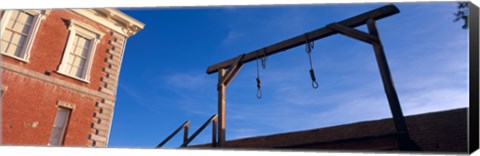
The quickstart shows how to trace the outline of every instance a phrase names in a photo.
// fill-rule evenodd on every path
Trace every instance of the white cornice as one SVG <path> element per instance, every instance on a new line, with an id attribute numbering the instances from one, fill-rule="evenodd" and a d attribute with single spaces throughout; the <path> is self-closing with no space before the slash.
<path id="1" fill-rule="evenodd" d="M 144 24 L 133 18 L 115 9 L 105 9 L 101 8 L 103 9 L 73 9 L 71 10 L 98 23 L 114 31 L 127 37 L 127 38 L 133 35 L 144 28 Z"/>

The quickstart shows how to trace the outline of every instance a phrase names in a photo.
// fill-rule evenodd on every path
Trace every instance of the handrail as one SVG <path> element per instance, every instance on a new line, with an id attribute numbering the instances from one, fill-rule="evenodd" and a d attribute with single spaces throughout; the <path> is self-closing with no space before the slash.
<path id="1" fill-rule="evenodd" d="M 155 147 L 158 148 L 160 148 L 165 144 L 173 137 L 183 128 L 184 128 L 184 142 L 186 142 L 188 137 L 188 129 L 190 122 L 191 121 L 186 121 L 164 140 L 159 144 Z"/>
<path id="2" fill-rule="evenodd" d="M 189 137 L 187 141 L 183 141 L 185 142 L 179 147 L 185 147 L 201 132 L 207 127 L 210 122 L 212 122 L 212 146 L 215 147 L 216 147 L 216 132 L 217 116 L 219 115 L 215 114 L 207 120 L 202 126 Z"/>

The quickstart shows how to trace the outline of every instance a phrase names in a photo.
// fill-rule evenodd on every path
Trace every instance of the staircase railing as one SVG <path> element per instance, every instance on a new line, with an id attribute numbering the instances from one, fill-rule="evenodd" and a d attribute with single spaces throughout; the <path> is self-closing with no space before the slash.
<path id="1" fill-rule="evenodd" d="M 180 126 L 171 134 L 159 144 L 156 147 L 156 148 L 160 148 L 164 145 L 172 138 L 181 130 L 184 129 L 184 133 L 183 142 L 181 146 L 179 147 L 186 147 L 190 142 L 194 140 L 196 136 L 202 132 L 208 125 L 211 121 L 212 125 L 212 147 L 216 147 L 217 145 L 217 114 L 215 114 L 207 120 L 199 129 L 192 134 L 192 136 L 188 137 L 188 132 L 190 121 L 187 121 L 185 122 Z"/>
<path id="2" fill-rule="evenodd" d="M 190 122 L 191 121 L 186 121 L 171 134 L 159 144 L 155 147 L 158 148 L 160 148 L 165 144 L 173 137 L 183 128 L 184 130 L 184 141 L 185 143 L 188 139 L 188 130 Z"/>
<path id="3" fill-rule="evenodd" d="M 216 147 L 217 144 L 215 143 L 217 142 L 216 138 L 217 132 L 216 133 L 217 117 L 218 115 L 216 114 L 211 117 L 196 131 L 185 141 L 184 142 L 181 146 L 181 147 L 185 147 L 200 133 L 207 127 L 210 122 L 212 123 L 212 147 Z"/>

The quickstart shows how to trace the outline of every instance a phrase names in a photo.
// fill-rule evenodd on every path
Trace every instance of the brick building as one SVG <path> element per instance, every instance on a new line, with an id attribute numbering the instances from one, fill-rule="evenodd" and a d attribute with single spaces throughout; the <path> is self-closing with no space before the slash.
<path id="1" fill-rule="evenodd" d="M 127 38 L 144 28 L 144 24 L 115 9 L 63 9 L 61 10 L 10 10 L 0 11 L 1 29 L 1 72 L 2 144 L 7 145 L 93 146 L 103 147 L 107 146 L 115 102 L 116 89 L 123 54 Z"/>

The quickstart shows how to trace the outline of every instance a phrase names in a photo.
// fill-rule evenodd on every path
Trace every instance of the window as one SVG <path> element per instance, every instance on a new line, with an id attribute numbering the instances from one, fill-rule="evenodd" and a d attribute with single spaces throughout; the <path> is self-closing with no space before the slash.
<path id="1" fill-rule="evenodd" d="M 10 11 L 5 11 L 1 13 L 2 16 L 0 21 L 2 24 L 0 29 L 2 30 L 0 42 L 0 49 L 2 54 L 27 62 L 28 62 L 28 55 L 30 50 L 32 46 L 33 39 L 35 35 L 39 25 L 40 21 L 44 17 L 45 11 L 29 10 L 12 10 Z"/>
<path id="2" fill-rule="evenodd" d="M 74 38 L 73 46 L 68 55 L 69 55 L 67 63 L 65 69 L 68 75 L 73 75 L 80 78 L 82 77 L 84 72 L 85 62 L 87 61 L 88 53 L 90 50 L 90 46 L 91 40 L 90 40 L 79 35 L 75 35 Z"/>
<path id="3" fill-rule="evenodd" d="M 93 58 L 95 51 L 96 47 L 101 37 L 105 34 L 88 25 L 87 25 L 74 20 L 70 20 L 69 29 L 69 35 L 67 40 L 67 44 L 62 58 L 62 61 L 58 69 L 58 73 L 80 80 L 89 83 L 89 75 Z"/>
<path id="4" fill-rule="evenodd" d="M 71 111 L 71 109 L 66 108 L 59 106 L 58 108 L 54 122 L 52 131 L 50 137 L 48 146 L 49 145 L 55 146 L 59 146 L 63 145 L 66 129 L 69 119 Z"/>

